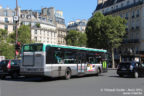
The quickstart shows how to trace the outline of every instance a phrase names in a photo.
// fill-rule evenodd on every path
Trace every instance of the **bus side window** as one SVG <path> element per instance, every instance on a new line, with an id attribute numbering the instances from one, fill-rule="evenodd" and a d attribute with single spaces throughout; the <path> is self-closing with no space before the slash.
<path id="1" fill-rule="evenodd" d="M 67 64 L 71 64 L 76 63 L 76 54 L 75 50 L 69 49 L 65 49 L 64 52 L 64 63 Z"/>
<path id="2" fill-rule="evenodd" d="M 56 62 L 56 58 L 55 60 L 54 53 L 55 49 L 56 48 L 52 47 L 47 46 L 46 49 L 46 64 L 55 64 Z"/>

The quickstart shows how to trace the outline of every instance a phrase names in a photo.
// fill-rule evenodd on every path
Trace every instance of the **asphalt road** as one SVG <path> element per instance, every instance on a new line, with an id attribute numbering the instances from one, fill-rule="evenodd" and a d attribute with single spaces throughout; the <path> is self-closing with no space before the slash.
<path id="1" fill-rule="evenodd" d="M 9 78 L 8 78 L 5 80 L 0 80 L 0 96 L 144 96 L 144 78 L 140 78 L 136 79 L 127 77 L 123 78 L 118 77 L 115 70 L 109 70 L 109 72 L 108 73 L 104 73 L 100 76 L 86 76 L 79 78 L 80 77 L 75 77 L 70 80 L 65 80 L 62 78 L 53 79 L 53 80 L 40 81 L 39 78 L 32 78 L 26 79 L 22 78 L 14 80 L 12 80 Z"/>

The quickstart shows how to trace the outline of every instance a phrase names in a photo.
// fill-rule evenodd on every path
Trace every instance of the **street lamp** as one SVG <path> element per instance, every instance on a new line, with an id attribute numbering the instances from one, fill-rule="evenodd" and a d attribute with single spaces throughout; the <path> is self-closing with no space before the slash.
<path id="1" fill-rule="evenodd" d="M 19 19 L 18 12 L 18 1 L 16 0 L 16 11 L 15 9 L 16 13 L 14 17 L 14 19 L 16 27 L 16 37 L 15 46 L 17 44 L 18 40 L 18 23 Z M 17 60 L 16 48 L 15 50 L 15 57 Z"/>

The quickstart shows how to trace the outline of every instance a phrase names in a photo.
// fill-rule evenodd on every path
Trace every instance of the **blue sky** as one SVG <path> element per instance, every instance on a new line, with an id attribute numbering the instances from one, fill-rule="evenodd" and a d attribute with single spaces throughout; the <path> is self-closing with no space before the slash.
<path id="1" fill-rule="evenodd" d="M 67 24 L 69 21 L 73 21 L 77 19 L 89 19 L 87 18 L 91 17 L 92 13 L 95 9 L 97 4 L 97 0 L 18 0 L 18 3 L 21 8 L 22 9 L 26 9 L 39 10 L 44 7 L 55 7 L 56 10 L 60 10 L 64 12 L 64 17 L 66 21 Z M 0 5 L 4 7 L 5 9 L 8 5 L 9 8 L 13 9 L 15 8 L 15 4 L 16 0 L 0 0 Z"/>

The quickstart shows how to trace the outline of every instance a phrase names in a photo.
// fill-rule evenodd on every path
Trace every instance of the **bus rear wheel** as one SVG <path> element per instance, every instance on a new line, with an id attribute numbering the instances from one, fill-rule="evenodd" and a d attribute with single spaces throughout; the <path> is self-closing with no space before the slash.
<path id="1" fill-rule="evenodd" d="M 71 78 L 71 71 L 68 67 L 65 72 L 65 79 L 68 80 Z"/>
<path id="2" fill-rule="evenodd" d="M 100 68 L 99 67 L 96 72 L 97 72 L 96 75 L 97 77 L 101 72 Z"/>

